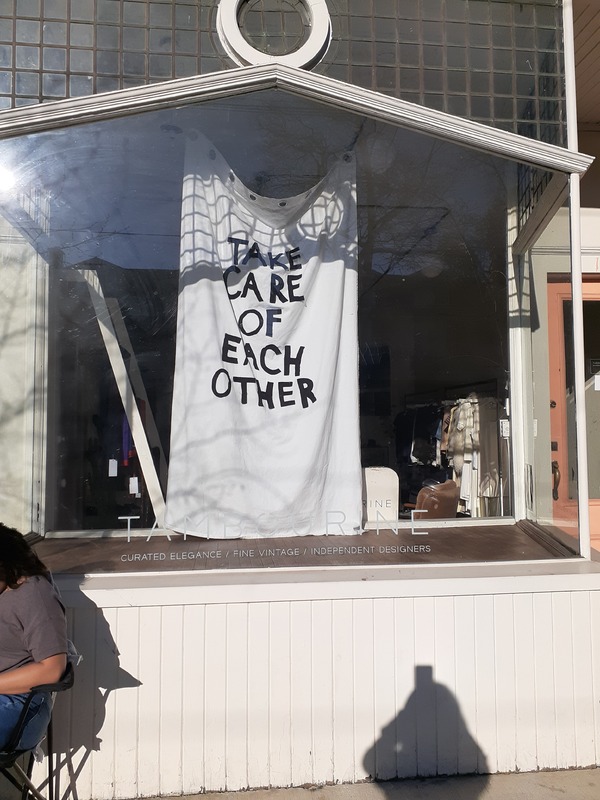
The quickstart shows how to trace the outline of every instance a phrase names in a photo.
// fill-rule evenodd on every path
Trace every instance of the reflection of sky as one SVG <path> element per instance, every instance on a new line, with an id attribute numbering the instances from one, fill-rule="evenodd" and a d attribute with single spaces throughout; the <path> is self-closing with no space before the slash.
<path id="1" fill-rule="evenodd" d="M 274 91 L 163 111 L 24 137 L 2 143 L 2 166 L 14 170 L 18 181 L 12 192 L 4 192 L 0 199 L 5 214 L 49 261 L 72 265 L 95 258 L 126 268 L 178 269 L 184 148 L 199 130 L 214 142 L 247 187 L 259 194 L 275 197 L 292 196 L 308 189 L 324 176 L 335 158 L 347 148 L 357 150 L 360 237 L 364 266 L 380 274 L 407 275 L 431 266 L 433 260 L 457 269 L 461 262 L 485 270 L 492 265 L 491 253 L 502 244 L 503 229 L 497 223 L 505 218 L 506 194 L 502 161 L 410 132 L 375 123 Z M 50 220 L 43 224 L 33 211 L 32 197 L 44 198 Z"/>

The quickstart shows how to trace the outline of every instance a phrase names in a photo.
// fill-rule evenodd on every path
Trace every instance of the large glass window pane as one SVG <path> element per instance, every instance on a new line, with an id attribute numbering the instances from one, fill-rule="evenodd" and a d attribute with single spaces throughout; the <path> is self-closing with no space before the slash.
<path id="1" fill-rule="evenodd" d="M 534 247 L 529 257 L 522 264 L 524 280 L 522 298 L 529 317 L 531 330 L 532 414 L 527 426 L 532 456 L 527 465 L 527 501 L 535 519 L 560 540 L 577 552 L 579 548 L 578 532 L 577 445 L 576 441 L 573 312 L 569 242 L 569 209 L 562 208 Z"/>
<path id="2" fill-rule="evenodd" d="M 181 310 L 186 285 L 210 280 L 227 299 L 256 297 L 256 321 L 273 326 L 294 301 L 310 306 L 294 274 L 301 258 L 233 227 L 223 245 L 231 261 L 220 264 L 200 254 L 207 241 L 199 233 L 204 212 L 223 224 L 222 199 L 210 200 L 218 164 L 228 165 L 224 181 L 237 185 L 245 210 L 260 202 L 282 217 L 281 230 L 294 223 L 306 241 L 317 241 L 357 275 L 357 333 L 341 336 L 342 346 L 354 336 L 358 374 L 355 385 L 356 425 L 350 415 L 340 447 L 357 437 L 357 464 L 368 486 L 375 469 L 397 481 L 380 496 L 363 495 L 365 528 L 378 528 L 383 519 L 399 530 L 430 525 L 440 539 L 439 560 L 474 560 L 473 550 L 456 548 L 445 525 L 488 524 L 477 542 L 478 559 L 490 547 L 489 558 L 523 558 L 529 553 L 489 523 L 515 515 L 511 429 L 511 328 L 528 331 L 537 311 L 518 321 L 509 312 L 509 230 L 516 215 L 518 165 L 483 153 L 272 91 L 21 137 L 2 143 L 2 165 L 15 184 L 0 197 L 3 217 L 26 261 L 4 259 L 5 276 L 28 277 L 29 293 L 18 294 L 23 313 L 48 306 L 48 313 L 20 346 L 41 340 L 21 366 L 21 394 L 44 398 L 37 434 L 45 459 L 44 530 L 83 531 L 152 527 L 173 488 L 173 448 L 196 447 L 206 437 L 219 396 L 235 398 L 242 412 L 253 405 L 262 409 L 266 431 L 277 413 L 290 405 L 289 432 L 298 427 L 300 414 L 324 395 L 325 375 L 301 374 L 297 384 L 284 380 L 272 357 L 288 358 L 285 376 L 329 346 L 325 341 L 302 350 L 255 349 L 249 325 L 218 334 L 218 314 L 211 328 L 200 309 L 207 351 L 218 341 L 223 364 L 210 382 L 201 378 L 202 348 L 181 380 L 193 379 L 208 409 L 182 443 L 172 410 L 182 314 L 193 320 L 194 309 Z M 238 447 L 241 461 L 235 473 L 250 485 L 265 484 L 260 458 L 244 462 L 252 431 L 235 440 L 218 431 L 219 448 Z M 192 495 L 217 491 L 225 508 L 232 478 L 218 475 L 208 447 L 197 451 L 206 471 Z M 280 461 L 268 491 L 279 493 L 301 460 L 301 453 Z M 332 208 L 307 220 L 290 216 L 292 207 L 307 210 L 318 187 Z M 533 325 L 533 370 L 548 353 L 548 325 L 543 334 Z M 345 162 L 355 163 L 356 177 L 327 190 L 329 175 Z M 528 279 L 539 305 L 545 273 L 532 260 Z M 541 458 L 529 459 L 531 478 L 551 487 Z M 188 251 L 211 272 L 190 278 L 184 263 Z M 330 396 L 328 416 L 346 420 L 345 399 Z M 190 171 L 190 155 L 206 142 L 204 172 Z M 555 526 L 539 492 L 531 516 Z M 328 442 L 309 430 L 305 444 L 321 455 Z M 317 534 L 339 533 L 313 521 L 297 532 Z M 355 233 L 341 246 L 338 232 L 355 219 Z M 539 413 L 537 446 L 550 431 Z M 326 485 L 332 461 L 310 483 Z M 265 274 L 272 283 L 268 302 L 260 293 Z M 18 436 L 23 453 L 29 445 L 23 426 Z M 254 369 L 252 378 L 239 379 L 241 367 Z M 264 515 L 272 515 L 272 496 L 264 500 Z M 47 386 L 32 381 L 40 373 L 48 373 Z M 262 459 L 277 462 L 276 445 Z M 241 534 L 237 521 L 224 536 Z M 15 403 L 30 409 L 12 388 Z M 1 359 L 16 360 L 8 350 Z"/>
<path id="3" fill-rule="evenodd" d="M 34 427 L 43 425 L 46 409 L 46 370 L 45 331 L 47 266 L 43 257 L 23 235 L 18 220 L 3 215 L 0 219 L 0 305 L 2 322 L 0 344 L 0 361 L 2 365 L 2 380 L 0 384 L 0 456 L 3 477 L 0 489 L 0 498 L 4 523 L 24 531 L 39 530 L 44 503 L 40 493 L 43 478 L 40 449 L 35 446 Z M 33 190 L 30 194 L 21 195 L 22 207 L 43 225 L 45 200 Z M 0 181 L 5 181 L 9 192 L 10 175 L 0 175 Z"/>

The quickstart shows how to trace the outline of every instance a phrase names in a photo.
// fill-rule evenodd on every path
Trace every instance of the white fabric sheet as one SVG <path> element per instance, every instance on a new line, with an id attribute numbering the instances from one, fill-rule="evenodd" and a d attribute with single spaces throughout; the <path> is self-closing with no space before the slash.
<path id="1" fill-rule="evenodd" d="M 169 529 L 212 538 L 225 538 L 357 533 L 361 522 L 361 486 L 358 397 L 356 185 L 354 155 L 344 154 L 320 183 L 301 195 L 283 199 L 261 197 L 249 192 L 211 143 L 201 136 L 187 149 L 183 190 L 179 306 L 166 522 Z"/>

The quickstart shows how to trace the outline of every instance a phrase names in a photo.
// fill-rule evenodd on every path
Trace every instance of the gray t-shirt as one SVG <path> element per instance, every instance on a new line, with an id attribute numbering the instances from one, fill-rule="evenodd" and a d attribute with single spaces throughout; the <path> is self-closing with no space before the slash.
<path id="1" fill-rule="evenodd" d="M 35 576 L 29 578 L 16 589 L 8 589 L 0 594 L 0 672 L 7 671 L 31 662 L 38 662 L 53 655 L 67 652 L 66 622 L 64 608 L 54 587 L 47 579 L 41 576 Z"/>

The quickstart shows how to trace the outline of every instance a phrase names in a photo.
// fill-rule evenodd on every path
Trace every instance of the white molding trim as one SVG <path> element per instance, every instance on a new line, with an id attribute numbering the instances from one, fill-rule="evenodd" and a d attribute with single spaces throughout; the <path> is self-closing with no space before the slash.
<path id="1" fill-rule="evenodd" d="M 355 86 L 328 77 L 278 63 L 246 67 L 91 96 L 64 100 L 0 112 L 0 138 L 92 122 L 179 105 L 195 103 L 271 89 L 278 89 L 324 104 L 510 159 L 552 170 L 583 174 L 593 162 L 594 158 L 565 148 L 535 140 Z"/>
<path id="2" fill-rule="evenodd" d="M 577 104 L 576 99 L 575 39 L 573 4 L 572 0 L 563 0 L 563 32 L 565 76 L 565 92 L 567 135 L 568 147 L 578 149 Z"/>
<path id="3" fill-rule="evenodd" d="M 600 591 L 600 565 L 580 558 L 529 562 L 501 562 L 494 564 L 432 565 L 407 565 L 371 567 L 344 567 L 259 569 L 255 570 L 173 571 L 140 573 L 54 574 L 64 601 L 69 608 L 84 605 L 86 596 L 100 608 L 134 607 L 234 603 L 279 602 L 374 598 L 516 595 L 521 593 Z"/>
<path id="4" fill-rule="evenodd" d="M 299 68 L 309 68 L 316 65 L 325 55 L 331 40 L 331 20 L 325 0 L 303 0 L 303 4 L 309 18 L 310 33 L 307 41 L 297 50 L 283 56 L 272 56 L 255 48 L 244 38 L 238 23 L 238 13 L 243 0 L 220 0 L 217 13 L 217 29 L 222 45 L 232 60 L 240 66 L 278 63 Z"/>

